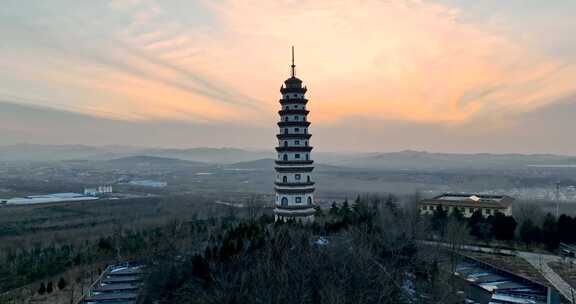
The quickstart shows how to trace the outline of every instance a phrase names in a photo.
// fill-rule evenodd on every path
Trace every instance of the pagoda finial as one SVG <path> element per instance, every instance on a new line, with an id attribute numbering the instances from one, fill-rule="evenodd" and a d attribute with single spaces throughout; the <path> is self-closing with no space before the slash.
<path id="1" fill-rule="evenodd" d="M 294 56 L 294 46 L 292 46 L 292 58 L 291 73 L 292 77 L 295 77 L 295 71 Z"/>

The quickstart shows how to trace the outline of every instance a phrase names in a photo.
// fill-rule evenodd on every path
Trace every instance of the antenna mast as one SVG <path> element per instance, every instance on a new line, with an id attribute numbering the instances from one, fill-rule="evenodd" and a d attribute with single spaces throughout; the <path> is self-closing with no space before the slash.
<path id="1" fill-rule="evenodd" d="M 292 77 L 295 77 L 295 71 L 294 56 L 294 46 L 292 46 L 292 58 L 291 73 Z"/>

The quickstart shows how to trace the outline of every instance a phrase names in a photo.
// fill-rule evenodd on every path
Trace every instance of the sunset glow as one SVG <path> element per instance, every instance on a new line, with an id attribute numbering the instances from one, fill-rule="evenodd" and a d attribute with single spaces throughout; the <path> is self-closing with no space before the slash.
<path id="1" fill-rule="evenodd" d="M 576 28 L 576 21 L 570 18 L 554 28 L 556 32 L 544 32 L 547 20 L 572 2 L 562 2 L 557 8 L 532 2 L 513 1 L 501 11 L 486 15 L 480 8 L 457 1 L 376 0 L 304 1 L 231 0 L 213 1 L 194 1 L 114 0 L 93 2 L 59 1 L 57 5 L 47 4 L 25 5 L 19 1 L 10 1 L 0 12 L 3 21 L 0 31 L 5 43 L 0 50 L 0 97 L 6 101 L 44 106 L 118 120 L 139 121 L 176 121 L 208 124 L 231 123 L 252 127 L 267 127 L 274 121 L 280 83 L 289 75 L 289 47 L 295 44 L 297 70 L 310 88 L 312 118 L 317 126 L 337 125 L 350 118 L 428 124 L 443 126 L 473 125 L 479 121 L 490 121 L 491 127 L 510 125 L 519 114 L 533 112 L 574 95 L 576 78 L 576 46 L 552 37 Z M 524 4 L 523 15 L 513 13 Z M 534 18 L 534 22 L 518 18 Z"/>

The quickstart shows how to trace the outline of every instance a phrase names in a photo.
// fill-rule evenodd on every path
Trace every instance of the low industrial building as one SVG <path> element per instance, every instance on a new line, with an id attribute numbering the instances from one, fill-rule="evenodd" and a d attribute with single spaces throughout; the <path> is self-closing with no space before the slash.
<path id="1" fill-rule="evenodd" d="M 97 197 L 99 196 L 103 196 L 109 194 L 113 192 L 113 190 L 112 186 L 108 185 L 109 186 L 100 186 L 92 188 L 85 188 L 84 191 L 84 195 L 89 196 Z"/>
<path id="2" fill-rule="evenodd" d="M 454 273 L 458 277 L 466 281 L 468 286 L 465 292 L 466 296 L 466 303 L 510 304 L 560 304 L 560 297 L 558 293 L 554 288 L 513 273 L 495 267 L 477 260 L 466 258 L 463 262 L 459 263 Z"/>
<path id="3" fill-rule="evenodd" d="M 459 210 L 462 215 L 467 218 L 472 216 L 473 213 L 478 210 L 486 217 L 493 215 L 497 213 L 501 213 L 507 216 L 512 216 L 512 205 L 514 198 L 504 195 L 465 194 L 457 194 L 447 193 L 435 197 L 431 199 L 425 199 L 418 203 L 419 212 L 424 215 L 428 214 L 429 215 L 433 214 L 435 210 L 443 209 L 450 213 Z"/>
<path id="4" fill-rule="evenodd" d="M 28 204 L 54 203 L 61 202 L 87 201 L 93 200 L 97 200 L 97 197 L 86 196 L 82 194 L 76 193 L 55 193 L 53 194 L 38 195 L 34 195 L 23 197 L 19 197 L 8 199 L 3 199 L 0 201 L 4 204 L 13 204 L 17 205 Z"/>
<path id="5" fill-rule="evenodd" d="M 168 183 L 163 181 L 145 180 L 132 180 L 134 181 L 130 181 L 128 184 L 132 186 L 148 187 L 155 188 L 162 188 L 167 187 Z"/>

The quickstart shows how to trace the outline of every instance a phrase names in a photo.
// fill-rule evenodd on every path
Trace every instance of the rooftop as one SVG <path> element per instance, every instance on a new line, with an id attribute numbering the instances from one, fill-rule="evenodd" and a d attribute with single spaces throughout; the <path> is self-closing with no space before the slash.
<path id="1" fill-rule="evenodd" d="M 445 193 L 430 199 L 423 200 L 422 203 L 432 204 L 455 205 L 477 206 L 479 205 L 497 207 L 507 207 L 511 205 L 514 200 L 512 197 L 504 195 L 470 194 Z"/>
<path id="2" fill-rule="evenodd" d="M 461 277 L 468 282 L 481 288 L 490 294 L 490 303 L 545 304 L 547 292 L 546 287 L 537 283 L 526 280 L 501 270 L 492 269 L 474 262 L 467 261 L 459 264 L 456 269 L 455 274 Z"/>
<path id="3" fill-rule="evenodd" d="M 80 303 L 85 304 L 102 304 L 106 303 L 125 304 L 135 304 L 137 300 L 142 284 L 144 273 L 144 266 L 138 264 L 124 263 L 119 265 L 109 266 L 104 272 L 90 288 L 86 295 L 82 299 Z"/>

